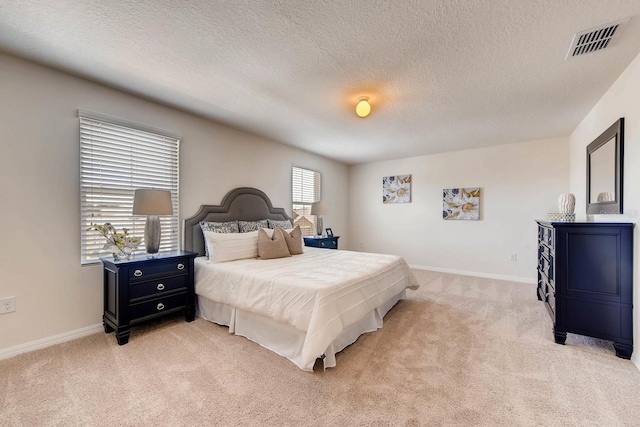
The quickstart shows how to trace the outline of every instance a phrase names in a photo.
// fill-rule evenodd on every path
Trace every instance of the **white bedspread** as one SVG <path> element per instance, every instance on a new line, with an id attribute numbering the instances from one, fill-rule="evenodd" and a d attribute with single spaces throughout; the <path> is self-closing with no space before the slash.
<path id="1" fill-rule="evenodd" d="M 405 261 L 398 256 L 322 249 L 306 247 L 303 254 L 290 257 L 270 260 L 248 259 L 222 263 L 211 263 L 203 258 L 196 258 L 195 281 L 196 294 L 211 300 L 231 305 L 237 308 L 266 316 L 280 322 L 285 323 L 307 333 L 302 352 L 304 364 L 311 363 L 325 351 L 342 330 L 356 322 L 368 313 L 405 289 L 417 289 L 419 285 Z"/>

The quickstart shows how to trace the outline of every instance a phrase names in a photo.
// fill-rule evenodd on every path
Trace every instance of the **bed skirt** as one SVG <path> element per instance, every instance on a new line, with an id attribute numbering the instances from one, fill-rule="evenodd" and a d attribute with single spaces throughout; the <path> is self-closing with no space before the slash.
<path id="1" fill-rule="evenodd" d="M 302 361 L 302 349 L 305 341 L 306 333 L 286 324 L 280 323 L 266 316 L 245 311 L 226 304 L 213 301 L 198 295 L 197 300 L 197 315 L 202 318 L 211 322 L 229 327 L 229 332 L 242 336 L 279 355 L 288 359 L 301 369 L 307 371 L 313 371 L 314 362 L 305 366 Z M 404 298 L 406 294 L 404 290 L 368 313 L 356 323 L 346 328 L 342 332 L 326 349 L 323 360 L 325 369 L 336 366 L 336 354 L 357 340 L 360 335 L 377 330 L 383 326 L 383 318 L 387 313 L 399 300 Z"/>

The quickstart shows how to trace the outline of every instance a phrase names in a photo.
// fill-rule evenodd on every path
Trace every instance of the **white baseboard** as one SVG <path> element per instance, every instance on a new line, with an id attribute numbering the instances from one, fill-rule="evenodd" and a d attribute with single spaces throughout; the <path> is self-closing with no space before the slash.
<path id="1" fill-rule="evenodd" d="M 634 353 L 631 358 L 631 360 L 634 364 L 639 371 L 640 369 L 640 356 L 637 355 L 637 353 Z"/>
<path id="2" fill-rule="evenodd" d="M 534 279 L 512 276 L 474 272 L 454 269 L 450 269 L 435 267 L 425 266 L 410 264 L 410 268 L 421 270 L 435 271 L 445 273 L 462 275 L 487 278 L 531 284 L 537 284 L 536 280 Z"/>
<path id="3" fill-rule="evenodd" d="M 9 358 L 24 353 L 44 348 L 93 334 L 104 331 L 102 323 L 75 330 L 53 336 L 22 344 L 4 349 L 0 349 L 0 360 Z"/>

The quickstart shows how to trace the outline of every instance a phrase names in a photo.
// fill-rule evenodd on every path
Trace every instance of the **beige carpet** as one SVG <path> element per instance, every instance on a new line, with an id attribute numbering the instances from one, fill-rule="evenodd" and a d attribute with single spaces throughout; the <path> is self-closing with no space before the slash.
<path id="1" fill-rule="evenodd" d="M 553 343 L 551 323 L 542 303 L 535 298 L 534 285 L 417 271 L 422 286 L 388 313 L 383 330 L 365 335 L 337 356 L 337 368 L 311 373 L 301 371 L 290 362 L 241 337 L 230 335 L 227 329 L 199 319 L 189 325 L 177 316 L 133 329 L 129 345 L 118 346 L 113 335 L 100 334 L 0 361 L 0 426 L 214 425 L 301 426 L 373 425 L 424 426 L 466 425 L 471 426 L 592 426 L 640 425 L 640 373 L 631 362 L 617 358 L 610 343 L 569 334 L 565 347 Z"/>

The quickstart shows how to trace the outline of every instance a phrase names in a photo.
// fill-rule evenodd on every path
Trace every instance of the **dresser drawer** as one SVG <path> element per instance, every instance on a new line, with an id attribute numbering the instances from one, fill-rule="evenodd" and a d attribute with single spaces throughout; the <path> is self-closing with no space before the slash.
<path id="1" fill-rule="evenodd" d="M 547 287 L 547 289 L 545 293 L 545 301 L 551 311 L 554 313 L 556 312 L 556 302 L 555 291 L 552 287 Z"/>
<path id="2" fill-rule="evenodd" d="M 544 245 L 539 245 L 539 254 L 547 258 L 547 259 L 551 259 L 552 255 L 551 249 L 548 246 Z"/>
<path id="3" fill-rule="evenodd" d="M 538 260 L 538 270 L 544 274 L 544 275 L 551 280 L 555 280 L 554 269 L 554 263 L 549 259 L 548 259 L 541 253 Z"/>
<path id="4" fill-rule="evenodd" d="M 131 304 L 130 307 L 130 316 L 133 323 L 136 320 L 142 319 L 152 315 L 161 314 L 173 310 L 186 307 L 187 293 L 182 293 L 176 294 L 166 297 L 161 297 L 151 300 L 139 303 Z"/>
<path id="5" fill-rule="evenodd" d="M 555 323 L 556 302 L 555 293 L 555 289 L 552 283 L 542 272 L 538 271 L 538 295 L 541 300 L 545 302 L 552 318 Z"/>
<path id="6" fill-rule="evenodd" d="M 547 246 L 551 249 L 555 249 L 555 233 L 554 229 L 548 228 L 543 226 L 539 226 L 539 241 L 543 244 Z"/>
<path id="7" fill-rule="evenodd" d="M 555 285 L 554 281 L 549 279 L 543 272 L 539 270 L 539 282 L 541 282 L 541 288 L 545 293 L 549 291 L 547 290 L 550 288 L 555 291 Z"/>
<path id="8" fill-rule="evenodd" d="M 155 295 L 159 296 L 179 289 L 184 289 L 186 292 L 187 286 L 187 278 L 186 274 L 181 276 L 175 276 L 167 278 L 159 278 L 155 280 L 135 283 L 131 284 L 129 288 L 129 296 L 130 300 Z"/>
<path id="9" fill-rule="evenodd" d="M 145 281 L 152 278 L 162 276 L 168 276 L 176 274 L 187 274 L 188 272 L 189 263 L 187 259 L 178 259 L 168 262 L 162 262 L 142 265 L 135 268 L 129 268 L 129 280 L 133 282 L 136 281 Z"/>

